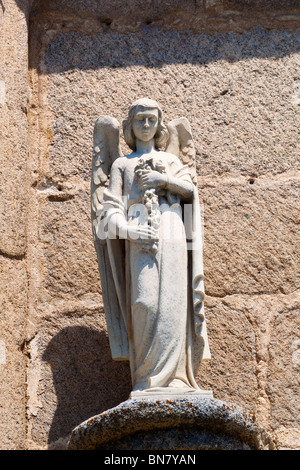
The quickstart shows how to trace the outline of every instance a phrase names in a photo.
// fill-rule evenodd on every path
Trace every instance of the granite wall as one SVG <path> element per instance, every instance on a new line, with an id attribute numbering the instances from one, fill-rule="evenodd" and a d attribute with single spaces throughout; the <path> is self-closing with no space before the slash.
<path id="1" fill-rule="evenodd" d="M 0 110 L 1 170 L 0 305 L 0 449 L 63 449 L 72 428 L 84 420 L 126 400 L 131 389 L 128 363 L 116 363 L 111 360 L 90 221 L 90 181 L 93 123 L 100 114 L 110 114 L 121 121 L 132 101 L 142 96 L 150 96 L 161 104 L 167 121 L 185 115 L 190 121 L 196 146 L 199 193 L 204 212 L 204 257 L 206 281 L 206 311 L 212 358 L 210 362 L 201 366 L 197 378 L 200 387 L 212 389 L 216 398 L 240 405 L 255 413 L 260 422 L 274 437 L 279 448 L 300 448 L 299 409 L 300 328 L 299 319 L 299 163 L 300 45 L 299 26 L 300 12 L 297 1 L 257 0 L 183 0 L 156 1 L 50 0 L 41 2 L 2 0 L 0 4 Z"/>

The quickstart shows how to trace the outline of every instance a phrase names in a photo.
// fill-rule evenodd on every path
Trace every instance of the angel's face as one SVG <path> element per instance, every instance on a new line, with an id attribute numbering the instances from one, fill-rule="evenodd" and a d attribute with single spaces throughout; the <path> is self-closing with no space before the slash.
<path id="1" fill-rule="evenodd" d="M 157 131 L 158 125 L 158 110 L 154 108 L 146 108 L 138 106 L 135 113 L 132 123 L 132 129 L 134 134 L 136 138 L 144 142 L 147 142 L 154 138 Z"/>

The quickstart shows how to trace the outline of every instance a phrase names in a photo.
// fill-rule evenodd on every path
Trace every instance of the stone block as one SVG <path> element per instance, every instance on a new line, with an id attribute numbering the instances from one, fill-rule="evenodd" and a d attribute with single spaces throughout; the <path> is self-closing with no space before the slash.
<path id="1" fill-rule="evenodd" d="M 129 105 L 138 97 L 151 95 L 163 107 L 166 122 L 180 116 L 187 116 L 191 124 L 197 155 L 198 176 L 233 174 L 254 177 L 264 174 L 277 174 L 299 168 L 298 153 L 298 110 L 294 98 L 298 65 L 295 54 L 299 47 L 299 40 L 296 33 L 258 29 L 241 34 L 231 33 L 223 35 L 162 30 L 160 27 L 146 30 L 124 35 L 115 31 L 82 35 L 75 31 L 54 35 L 46 51 L 45 71 L 49 73 L 48 93 L 47 97 L 52 115 L 53 140 L 50 150 L 47 173 L 50 179 L 56 181 L 76 175 L 88 180 L 90 173 L 91 146 L 93 125 L 99 114 L 109 114 L 121 121 L 125 116 Z M 126 153 L 127 149 L 122 139 L 122 150 Z"/>
<path id="2" fill-rule="evenodd" d="M 268 384 L 267 391 L 271 405 L 271 428 L 278 429 L 282 427 L 296 429 L 299 427 L 299 390 L 300 382 L 299 378 L 300 358 L 300 300 L 298 297 L 298 301 L 282 306 L 274 315 L 272 332 L 270 340 L 269 351 L 270 356 L 269 359 Z"/>
<path id="3" fill-rule="evenodd" d="M 256 331 L 247 317 L 239 305 L 229 305 L 221 299 L 217 298 L 206 297 L 205 306 L 209 342 L 212 356 L 210 361 L 201 363 L 196 377 L 199 387 L 203 389 L 212 389 L 215 398 L 225 401 L 231 401 L 252 411 L 256 410 L 257 383 L 254 379 L 256 372 L 256 348 L 255 339 Z"/>
<path id="4" fill-rule="evenodd" d="M 27 136 L 28 66 L 28 42 L 26 18 L 14 0 L 0 1 L 0 161 L 0 189 L 1 193 L 0 204 L 0 376 L 0 450 L 24 450 L 26 446 L 26 377 L 25 334 L 27 307 L 28 283 L 24 258 L 26 249 L 27 175 L 26 161 L 27 157 Z"/>
<path id="5" fill-rule="evenodd" d="M 299 287 L 299 255 L 297 247 L 299 242 L 298 229 L 298 217 L 297 213 L 299 184 L 298 180 L 292 173 L 290 178 L 286 176 L 281 178 L 235 179 L 199 179 L 199 191 L 204 213 L 204 255 L 206 286 L 206 293 L 211 296 L 221 296 L 235 294 L 253 294 L 290 293 Z"/>
<path id="6" fill-rule="evenodd" d="M 3 450 L 22 450 L 25 448 L 26 432 L 25 413 L 26 407 L 26 369 L 26 358 L 23 352 L 27 294 L 27 283 L 25 266 L 23 261 L 17 260 L 13 260 L 0 256 L 0 372 L 1 376 L 0 387 L 0 448 Z"/>
<path id="7" fill-rule="evenodd" d="M 40 233 L 43 246 L 43 262 L 41 271 L 42 277 L 42 287 L 46 300 L 62 298 L 79 299 L 87 293 L 96 293 L 101 292 L 100 279 L 97 269 L 97 260 L 93 243 L 90 214 L 90 198 L 88 192 L 79 191 L 69 199 L 67 193 L 67 200 L 59 200 L 60 195 L 46 196 L 45 191 L 41 199 L 41 229 Z"/>
<path id="8" fill-rule="evenodd" d="M 215 398 L 228 400 L 228 396 L 238 404 L 256 413 L 258 420 L 267 430 L 273 434 L 280 448 L 296 448 L 299 444 L 298 416 L 299 412 L 298 396 L 299 384 L 298 376 L 299 360 L 299 295 L 296 291 L 288 295 L 281 294 L 273 295 L 234 295 L 221 298 L 206 298 L 206 314 L 212 354 L 212 360 L 208 363 L 201 366 L 198 376 L 199 384 L 205 388 L 213 388 Z M 238 341 L 238 335 L 244 333 L 244 337 Z M 229 352 L 230 344 L 234 348 Z M 234 385 L 238 386 L 236 390 L 232 389 Z"/>
<path id="9" fill-rule="evenodd" d="M 17 257 L 22 257 L 25 251 L 26 241 L 26 221 L 25 217 L 26 211 L 27 184 L 26 169 L 27 147 L 27 105 L 28 95 L 27 72 L 27 57 L 28 53 L 26 20 L 23 13 L 17 7 L 14 1 L 9 0 L 1 10 L 0 49 L 0 89 L 0 148 L 1 158 L 0 181 L 1 192 L 0 215 L 0 252 Z"/>

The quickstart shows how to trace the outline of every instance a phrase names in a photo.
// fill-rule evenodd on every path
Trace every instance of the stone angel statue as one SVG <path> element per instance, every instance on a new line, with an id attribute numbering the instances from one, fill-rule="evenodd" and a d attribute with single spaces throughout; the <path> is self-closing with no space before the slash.
<path id="1" fill-rule="evenodd" d="M 124 138 L 131 151 L 127 156 L 121 156 L 119 125 L 117 120 L 108 116 L 100 116 L 95 123 L 91 189 L 93 236 L 98 259 L 104 305 L 111 351 L 113 360 L 129 360 L 132 379 L 132 397 L 150 394 L 181 394 L 202 392 L 195 380 L 195 371 L 201 361 L 210 358 L 204 311 L 204 279 L 203 275 L 201 222 L 195 171 L 195 152 L 189 122 L 184 118 L 175 119 L 165 126 L 161 109 L 155 101 L 143 97 L 132 104 L 123 123 Z"/>

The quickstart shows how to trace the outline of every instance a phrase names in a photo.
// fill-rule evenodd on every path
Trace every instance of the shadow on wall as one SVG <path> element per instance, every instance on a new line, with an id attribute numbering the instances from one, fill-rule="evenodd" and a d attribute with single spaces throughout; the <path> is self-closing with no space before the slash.
<path id="1" fill-rule="evenodd" d="M 130 370 L 127 362 L 118 363 L 112 360 L 107 335 L 103 332 L 86 327 L 75 326 L 62 329 L 49 343 L 43 356 L 43 360 L 50 364 L 53 376 L 53 381 L 57 399 L 57 407 L 54 414 L 47 442 L 51 443 L 70 434 L 73 428 L 85 420 L 91 417 L 117 405 L 128 398 L 131 388 Z M 45 410 L 48 403 L 53 403 L 53 397 L 46 397 L 48 393 L 53 393 L 52 387 L 45 387 L 43 399 Z"/>
<path id="2" fill-rule="evenodd" d="M 83 16 L 76 20 L 77 30 L 63 21 L 64 17 L 70 18 L 71 25 L 75 15 L 73 11 L 77 4 L 85 5 L 102 4 L 114 12 L 112 5 L 119 1 L 107 2 L 103 0 L 43 0 L 35 3 L 44 6 L 45 16 L 37 14 L 33 15 L 30 31 L 34 39 L 32 43 L 37 48 L 30 53 L 31 66 L 38 66 L 41 59 L 39 53 L 50 27 L 54 26 L 53 35 L 49 35 L 49 42 L 45 56 L 45 62 L 48 74 L 63 73 L 71 69 L 88 70 L 98 70 L 106 67 L 115 68 L 136 65 L 153 68 L 168 64 L 204 64 L 224 60 L 231 62 L 253 58 L 281 58 L 299 51 L 300 47 L 299 34 L 294 31 L 281 30 L 280 32 L 257 27 L 242 34 L 232 32 L 212 34 L 165 29 L 163 35 L 160 28 L 147 20 L 146 5 L 171 4 L 174 0 L 167 2 L 146 2 L 142 17 L 144 24 L 139 31 L 125 34 L 113 30 L 103 12 L 95 19 L 99 21 L 99 30 L 89 31 Z M 56 397 L 51 385 L 46 384 L 48 370 L 44 376 L 45 380 L 41 398 L 45 407 L 39 413 L 44 413 L 42 427 L 53 416 L 48 438 L 49 443 L 68 435 L 74 427 L 83 421 L 110 408 L 127 399 L 130 392 L 131 384 L 129 367 L 127 363 L 117 363 L 111 360 L 110 350 L 107 335 L 103 332 L 83 326 L 69 326 L 62 329 L 51 339 L 42 358 L 51 366 Z M 33 0 L 16 0 L 16 4 L 28 17 Z M 60 8 L 56 11 L 52 9 L 55 21 L 46 28 L 47 8 L 52 5 L 59 4 Z M 120 8 L 134 5 L 135 1 L 125 2 L 119 0 Z M 193 0 L 185 0 L 182 5 L 197 3 Z M 57 408 L 49 411 L 49 405 L 57 403 Z M 70 9 L 69 16 L 63 12 L 68 5 Z M 285 8 L 293 2 L 285 1 Z M 3 11 L 5 2 L 0 0 Z M 88 9 L 86 15 L 92 15 Z M 42 37 L 38 36 L 41 30 Z"/>
<path id="3" fill-rule="evenodd" d="M 45 59 L 48 74 L 61 73 L 74 69 L 94 70 L 106 67 L 117 68 L 138 65 L 154 68 L 173 63 L 202 65 L 220 60 L 232 62 L 253 58 L 264 58 L 273 57 L 278 59 L 299 51 L 300 45 L 299 35 L 294 31 L 282 30 L 279 34 L 276 27 L 272 30 L 261 21 L 259 12 L 272 19 L 276 11 L 280 11 L 280 2 L 272 0 L 267 4 L 261 0 L 251 0 L 244 11 L 245 6 L 242 0 L 236 2 L 237 23 L 245 14 L 243 26 L 245 32 L 220 32 L 216 34 L 205 33 L 205 18 L 208 13 L 203 7 L 195 4 L 194 0 L 185 0 L 180 7 L 179 1 L 145 3 L 143 10 L 138 10 L 142 0 L 135 0 L 126 3 L 116 0 L 112 4 L 103 0 L 77 0 L 73 2 L 60 2 L 56 0 L 49 0 L 45 2 L 29 0 L 16 0 L 17 5 L 24 11 L 31 12 L 31 35 L 37 35 L 36 41 L 39 46 L 43 41 L 39 34 L 45 36 L 45 32 L 50 28 L 52 38 L 49 44 Z M 197 32 L 191 31 L 185 23 L 178 29 L 165 27 L 163 33 L 161 26 L 157 26 L 164 18 L 168 21 L 170 12 L 173 12 L 170 18 L 176 25 L 176 14 L 179 21 L 186 12 L 190 17 L 200 19 Z M 125 15 L 133 21 L 139 11 L 140 28 L 133 32 L 118 32 L 112 25 L 114 19 Z M 285 2 L 284 11 L 287 16 L 290 8 L 292 14 L 297 4 L 293 0 Z M 226 25 L 229 21 L 229 16 L 224 15 L 222 21 Z M 37 62 L 31 58 L 30 67 L 36 68 Z M 253 29 L 247 30 L 247 20 Z M 217 15 L 210 18 L 216 20 L 222 17 Z M 48 16 L 53 19 L 49 24 Z M 130 16 L 130 8 L 134 10 Z M 107 20 L 110 12 L 111 19 Z M 176 10 L 172 10 L 173 3 Z M 92 22 L 86 21 L 92 18 Z"/>
<path id="4" fill-rule="evenodd" d="M 161 67 L 167 64 L 182 64 L 203 65 L 224 60 L 232 63 L 253 58 L 270 58 L 279 59 L 300 50 L 300 39 L 295 32 L 281 31 L 269 31 L 261 27 L 257 27 L 242 34 L 231 32 L 211 35 L 204 32 L 194 33 L 187 31 L 162 31 L 160 27 L 148 26 L 136 32 L 127 35 L 114 31 L 109 34 L 97 33 L 90 35 L 81 34 L 77 31 L 71 31 L 64 33 L 59 31 L 49 44 L 45 58 L 45 63 L 48 73 L 64 73 L 69 70 L 77 69 L 82 70 L 97 70 L 105 67 L 114 68 L 128 67 L 137 65 L 149 68 Z"/>

